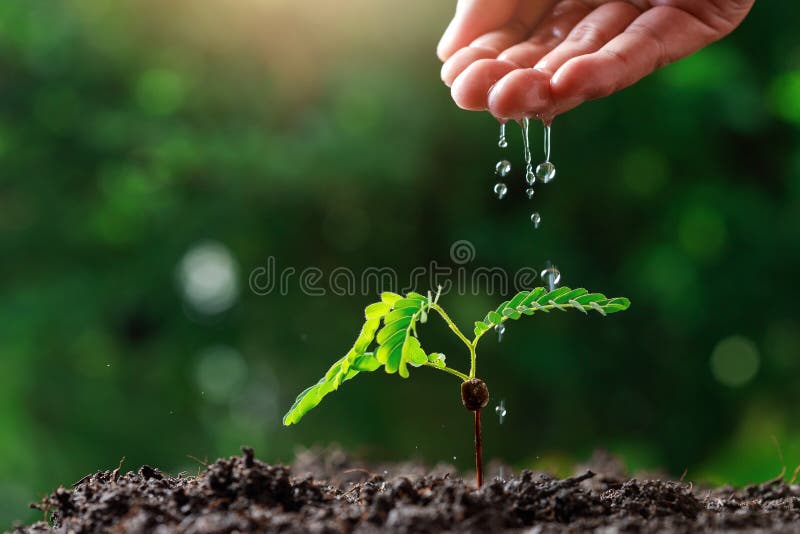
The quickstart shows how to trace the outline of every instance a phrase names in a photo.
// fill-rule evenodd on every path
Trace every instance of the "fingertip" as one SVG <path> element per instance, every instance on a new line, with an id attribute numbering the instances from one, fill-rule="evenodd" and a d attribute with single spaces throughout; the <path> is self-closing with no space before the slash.
<path id="1" fill-rule="evenodd" d="M 476 111 L 487 110 L 489 89 L 499 80 L 515 69 L 516 65 L 494 59 L 482 59 L 472 63 L 459 75 L 455 79 L 451 87 L 451 95 L 456 104 L 463 109 Z"/>
<path id="2" fill-rule="evenodd" d="M 573 58 L 562 65 L 554 74 L 551 81 L 551 90 L 554 98 L 560 102 L 581 102 L 606 96 L 613 92 L 613 66 L 605 64 L 601 55 L 596 53 Z"/>
<path id="3" fill-rule="evenodd" d="M 552 113 L 553 103 L 550 89 L 549 76 L 542 72 L 534 69 L 517 69 L 505 76 L 492 87 L 488 97 L 488 109 L 496 117 L 501 119 L 518 120 L 525 117 L 540 116 L 548 116 Z"/>
<path id="4" fill-rule="evenodd" d="M 445 30 L 436 47 L 436 53 L 439 59 L 443 62 L 447 61 L 458 49 L 458 48 L 454 46 L 454 41 L 452 37 L 453 33 L 453 27 L 454 21 L 451 21 Z"/>
<path id="5" fill-rule="evenodd" d="M 454 54 L 442 65 L 441 72 L 441 79 L 447 86 L 451 86 L 456 78 L 468 67 L 475 62 L 484 59 L 492 59 L 496 57 L 497 51 L 486 48 L 471 47 L 467 47 L 459 50 Z"/>

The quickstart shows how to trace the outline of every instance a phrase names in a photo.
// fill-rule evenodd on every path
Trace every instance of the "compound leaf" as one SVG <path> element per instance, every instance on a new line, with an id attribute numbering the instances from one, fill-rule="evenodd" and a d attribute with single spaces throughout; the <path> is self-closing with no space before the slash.
<path id="1" fill-rule="evenodd" d="M 381 301 L 371 304 L 365 308 L 365 322 L 353 346 L 347 354 L 335 362 L 318 382 L 301 392 L 283 419 L 283 424 L 287 426 L 298 422 L 309 411 L 318 405 L 325 396 L 339 388 L 341 384 L 362 372 L 371 372 L 383 367 L 389 373 L 396 373 L 405 378 L 409 376 L 408 365 L 417 366 L 427 363 L 429 359 L 415 335 L 416 324 L 425 313 L 429 303 L 428 298 L 416 293 L 410 293 L 405 296 L 385 291 L 381 296 Z M 371 352 L 367 351 L 374 342 L 378 346 Z M 433 361 L 440 362 L 438 356 Z"/>
<path id="2" fill-rule="evenodd" d="M 481 321 L 476 322 L 474 331 L 477 338 L 481 337 L 486 331 L 507 320 L 517 320 L 523 315 L 532 315 L 537 312 L 548 312 L 554 309 L 565 311 L 576 309 L 586 314 L 591 311 L 595 311 L 603 315 L 614 313 L 628 309 L 630 302 L 627 298 L 621 297 L 608 299 L 605 295 L 598 293 L 590 293 L 584 288 L 572 289 L 568 287 L 561 287 L 551 291 L 540 286 L 530 291 L 523 291 L 515 295 L 511 300 L 504 302 L 495 310 L 488 312 L 485 318 Z"/>

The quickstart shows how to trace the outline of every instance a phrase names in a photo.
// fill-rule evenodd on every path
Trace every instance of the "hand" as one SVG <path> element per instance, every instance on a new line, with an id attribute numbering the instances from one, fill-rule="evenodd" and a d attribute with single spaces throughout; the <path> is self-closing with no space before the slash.
<path id="1" fill-rule="evenodd" d="M 470 110 L 488 110 L 498 118 L 509 119 L 538 116 L 547 120 L 588 100 L 609 95 L 634 83 L 655 70 L 688 55 L 725 36 L 738 26 L 752 7 L 753 0 L 459 0 L 455 16 L 442 37 L 437 52 L 443 63 L 441 75 L 458 107 Z"/>

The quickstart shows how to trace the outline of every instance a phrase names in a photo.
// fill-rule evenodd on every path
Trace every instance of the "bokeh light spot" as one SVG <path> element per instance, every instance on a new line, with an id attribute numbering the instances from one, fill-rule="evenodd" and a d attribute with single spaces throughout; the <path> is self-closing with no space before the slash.
<path id="1" fill-rule="evenodd" d="M 208 315 L 216 314 L 226 310 L 234 304 L 238 296 L 239 290 L 237 280 L 237 274 L 238 268 L 234 258 L 225 246 L 217 242 L 203 242 L 190 249 L 182 259 L 179 266 L 179 283 L 185 299 L 192 308 L 201 313 Z"/>
<path id="2" fill-rule="evenodd" d="M 769 95 L 769 99 L 771 107 L 775 114 L 784 120 L 800 124 L 800 69 L 779 75 L 773 82 L 770 88 Z"/>
<path id="3" fill-rule="evenodd" d="M 222 403 L 229 402 L 238 391 L 244 386 L 247 375 L 247 364 L 239 352 L 229 346 L 214 346 L 204 350 L 199 356 L 195 370 L 195 376 L 198 388 L 205 394 L 202 396 L 212 401 Z"/>
<path id="4" fill-rule="evenodd" d="M 741 336 L 731 336 L 720 341 L 712 352 L 710 362 L 712 373 L 717 381 L 729 387 L 741 386 L 749 382 L 755 375 L 759 367 L 759 353 L 757 348 L 751 340 Z"/>

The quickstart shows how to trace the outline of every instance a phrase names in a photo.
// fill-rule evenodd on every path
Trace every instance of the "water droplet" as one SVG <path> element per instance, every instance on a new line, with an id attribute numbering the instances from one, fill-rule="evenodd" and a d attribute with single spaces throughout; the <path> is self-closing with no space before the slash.
<path id="1" fill-rule="evenodd" d="M 453 456 L 453 457 L 454 462 L 457 458 L 456 456 Z"/>
<path id="2" fill-rule="evenodd" d="M 545 159 L 548 163 L 550 161 L 551 147 L 551 124 L 544 124 L 544 139 L 543 139 Z"/>
<path id="3" fill-rule="evenodd" d="M 556 169 L 553 163 L 546 161 L 537 166 L 535 172 L 536 177 L 543 183 L 548 183 L 554 179 L 556 174 Z"/>
<path id="4" fill-rule="evenodd" d="M 501 323 L 495 326 L 495 331 L 497 334 L 498 342 L 501 342 L 506 329 L 505 325 Z"/>
<path id="5" fill-rule="evenodd" d="M 109 364 L 108 362 L 106 365 L 107 368 L 110 368 L 111 366 L 110 362 Z"/>
<path id="6" fill-rule="evenodd" d="M 536 179 L 536 175 L 533 169 L 529 167 L 526 169 L 525 180 L 528 185 L 532 185 L 535 183 Z"/>
<path id="7" fill-rule="evenodd" d="M 174 410 L 170 410 L 169 414 L 172 415 L 174 415 L 175 411 L 174 413 Z"/>
<path id="8" fill-rule="evenodd" d="M 495 411 L 498 416 L 499 420 L 499 423 L 502 424 L 507 414 L 507 411 L 504 404 L 504 400 L 500 400 L 502 401 L 496 406 Z"/>
<path id="9" fill-rule="evenodd" d="M 501 160 L 497 162 L 495 167 L 495 171 L 499 176 L 504 177 L 508 175 L 511 170 L 511 163 L 506 160 Z"/>
<path id="10" fill-rule="evenodd" d="M 501 148 L 507 148 L 508 144 L 505 133 L 506 127 L 505 123 L 501 123 L 503 124 L 500 124 L 500 132 L 499 136 L 498 145 Z"/>
<path id="11" fill-rule="evenodd" d="M 532 187 L 528 187 L 525 192 L 528 198 L 531 199 L 533 198 L 535 192 L 533 188 Z"/>
<path id="12" fill-rule="evenodd" d="M 506 195 L 508 190 L 506 184 L 502 183 L 498 183 L 494 186 L 493 190 L 498 199 L 503 199 Z"/>
<path id="13" fill-rule="evenodd" d="M 531 215 L 530 219 L 534 226 L 534 229 L 538 229 L 540 225 L 541 221 L 541 217 L 539 213 L 534 211 Z"/>
<path id="14" fill-rule="evenodd" d="M 540 275 L 543 281 L 547 283 L 550 291 L 553 291 L 560 282 L 561 280 L 561 274 L 559 270 L 554 265 L 549 265 L 547 268 L 541 271 Z"/>
<path id="15" fill-rule="evenodd" d="M 526 167 L 530 167 L 531 157 L 531 144 L 529 138 L 529 130 L 530 120 L 527 118 L 523 118 L 521 123 L 523 142 L 523 150 L 524 160 Z"/>

